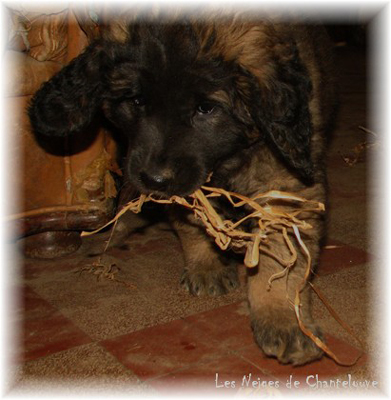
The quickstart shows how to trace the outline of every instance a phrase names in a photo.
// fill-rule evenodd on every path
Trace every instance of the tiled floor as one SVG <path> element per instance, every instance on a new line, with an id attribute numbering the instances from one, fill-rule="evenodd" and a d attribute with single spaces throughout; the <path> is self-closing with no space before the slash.
<path id="1" fill-rule="evenodd" d="M 87 238 L 77 253 L 55 260 L 22 260 L 21 272 L 11 282 L 24 301 L 12 304 L 12 320 L 17 322 L 21 338 L 20 343 L 15 340 L 14 362 L 16 366 L 10 391 L 14 394 L 39 393 L 56 390 L 68 393 L 91 393 L 108 390 L 112 394 L 153 394 L 208 393 L 234 395 L 263 394 L 271 395 L 297 390 L 295 386 L 312 393 L 330 392 L 335 385 L 341 393 L 355 389 L 354 382 L 371 386 L 375 380 L 382 386 L 382 377 L 376 356 L 378 349 L 371 328 L 369 304 L 369 270 L 376 260 L 368 254 L 367 199 L 369 194 L 365 185 L 368 166 L 365 158 L 350 168 L 340 156 L 351 153 L 353 147 L 365 139 L 365 133 L 357 127 L 366 125 L 365 58 L 360 50 L 342 47 L 338 56 L 341 73 L 341 115 L 331 147 L 328 162 L 330 189 L 329 237 L 322 255 L 315 282 L 341 318 L 351 325 L 364 345 L 363 354 L 359 349 L 360 345 L 338 325 L 318 299 L 314 296 L 314 316 L 325 333 L 328 345 L 345 363 L 351 363 L 361 354 L 354 366 L 340 366 L 328 357 L 303 367 L 284 366 L 272 359 L 265 358 L 253 342 L 245 299 L 244 266 L 241 270 L 242 284 L 241 289 L 220 298 L 194 298 L 180 289 L 179 282 L 183 261 L 178 241 L 164 221 L 137 232 L 128 239 L 128 246 L 111 250 L 108 254 L 119 269 L 115 275 L 117 282 L 82 270 L 95 259 L 91 256 L 103 249 L 106 233 Z"/>

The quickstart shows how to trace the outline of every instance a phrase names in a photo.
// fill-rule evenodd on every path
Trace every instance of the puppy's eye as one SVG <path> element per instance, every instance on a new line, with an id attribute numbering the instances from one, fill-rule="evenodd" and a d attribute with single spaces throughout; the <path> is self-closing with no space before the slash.
<path id="1" fill-rule="evenodd" d="M 203 102 L 205 103 L 200 103 L 197 107 L 197 112 L 201 114 L 210 114 L 214 111 L 215 107 L 215 105 L 211 103 Z"/>
<path id="2" fill-rule="evenodd" d="M 136 96 L 132 98 L 132 102 L 135 106 L 139 107 L 144 106 L 146 105 L 146 101 L 145 97 L 141 96 Z"/>

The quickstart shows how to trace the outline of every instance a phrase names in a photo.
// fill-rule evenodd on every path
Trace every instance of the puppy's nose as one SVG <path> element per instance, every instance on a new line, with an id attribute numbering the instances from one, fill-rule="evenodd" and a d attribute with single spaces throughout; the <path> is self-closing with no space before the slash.
<path id="1" fill-rule="evenodd" d="M 171 176 L 168 174 L 160 173 L 162 174 L 156 173 L 152 173 L 142 172 L 141 171 L 140 176 L 141 181 L 146 188 L 150 190 L 165 191 L 168 187 L 169 184 L 171 180 Z"/>

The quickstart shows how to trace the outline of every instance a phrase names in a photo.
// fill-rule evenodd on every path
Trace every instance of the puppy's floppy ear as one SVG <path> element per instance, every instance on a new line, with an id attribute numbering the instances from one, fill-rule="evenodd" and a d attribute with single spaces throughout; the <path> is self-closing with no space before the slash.
<path id="1" fill-rule="evenodd" d="M 63 136 L 80 131 L 90 123 L 97 109 L 100 105 L 103 90 L 102 71 L 106 58 L 103 43 L 96 41 L 86 48 L 84 52 L 73 60 L 56 75 L 41 86 L 32 99 L 28 112 L 34 131 L 39 134 L 58 136 Z"/>
<path id="2" fill-rule="evenodd" d="M 286 48 L 284 56 L 280 58 L 276 56 L 269 67 L 269 74 L 264 74 L 259 77 L 255 74 L 251 74 L 250 95 L 248 99 L 249 109 L 252 117 L 259 130 L 282 157 L 287 164 L 297 170 L 301 177 L 309 181 L 313 179 L 313 167 L 311 159 L 311 144 L 312 128 L 311 115 L 309 109 L 309 103 L 312 87 L 307 71 L 300 61 L 296 46 L 292 44 Z"/>

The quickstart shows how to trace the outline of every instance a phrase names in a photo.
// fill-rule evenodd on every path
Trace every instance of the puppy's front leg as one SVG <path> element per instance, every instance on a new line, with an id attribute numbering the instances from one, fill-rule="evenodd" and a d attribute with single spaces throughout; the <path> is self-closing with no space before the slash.
<path id="1" fill-rule="evenodd" d="M 181 210 L 175 210 L 171 219 L 172 224 L 179 236 L 184 253 L 185 261 L 185 267 L 181 279 L 181 285 L 193 295 L 220 295 L 225 294 L 239 286 L 239 283 L 236 263 L 228 258 L 227 255 L 218 249 L 211 238 L 206 234 L 203 226 L 194 218 L 192 214 Z"/>
<path id="2" fill-rule="evenodd" d="M 248 270 L 249 277 L 248 283 L 251 323 L 255 340 L 259 346 L 267 356 L 276 357 L 282 364 L 291 363 L 295 365 L 300 365 L 322 357 L 322 351 L 300 329 L 295 315 L 293 303 L 295 298 L 296 288 L 300 287 L 306 268 L 306 257 L 298 250 L 298 258 L 288 277 L 280 278 L 273 281 L 270 290 L 268 282 L 271 276 L 276 273 L 281 272 L 283 267 L 271 257 L 261 254 L 258 267 Z M 300 295 L 302 316 L 302 321 L 316 336 L 320 336 L 320 331 L 315 325 L 311 316 L 309 291 L 305 289 Z M 284 259 L 289 259 L 290 254 L 285 244 L 281 238 L 276 238 L 271 244 L 271 249 L 274 254 Z M 306 242 L 306 246 L 316 260 L 318 252 L 319 245 L 314 242 Z"/>

